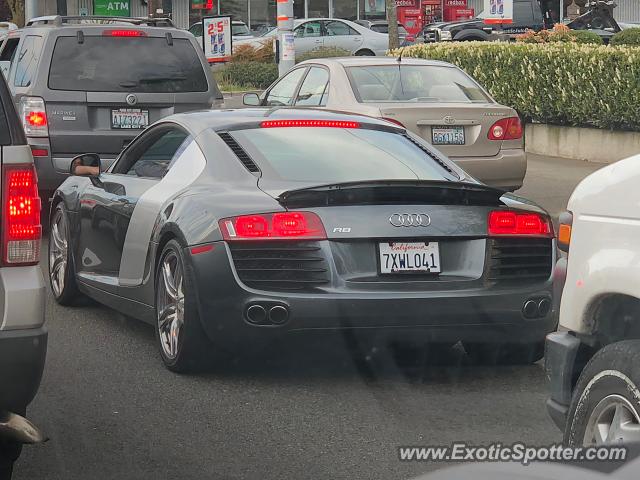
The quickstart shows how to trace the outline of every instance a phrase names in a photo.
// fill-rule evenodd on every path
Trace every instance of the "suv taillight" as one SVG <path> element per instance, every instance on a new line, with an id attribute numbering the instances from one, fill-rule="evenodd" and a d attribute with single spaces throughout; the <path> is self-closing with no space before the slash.
<path id="1" fill-rule="evenodd" d="M 40 221 L 41 202 L 38 193 L 36 172 L 33 164 L 9 164 L 2 167 L 2 259 L 3 266 L 12 266 L 34 264 L 38 263 L 42 231 Z"/>
<path id="2" fill-rule="evenodd" d="M 28 137 L 46 137 L 49 135 L 47 114 L 45 108 L 45 103 L 43 99 L 39 97 L 22 97 L 20 104 L 20 112 L 23 125 L 25 132 Z"/>

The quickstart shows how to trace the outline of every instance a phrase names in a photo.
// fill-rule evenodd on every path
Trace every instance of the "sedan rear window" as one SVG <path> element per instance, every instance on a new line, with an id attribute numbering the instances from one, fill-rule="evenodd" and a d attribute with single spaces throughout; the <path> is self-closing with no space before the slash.
<path id="1" fill-rule="evenodd" d="M 170 93 L 195 92 L 203 92 L 209 89 L 203 66 L 191 42 L 186 39 L 173 39 L 173 45 L 168 45 L 167 38 L 86 36 L 81 44 L 74 35 L 73 37 L 58 37 L 53 54 L 49 77 L 49 88 L 56 90 L 100 92 Z"/>
<path id="2" fill-rule="evenodd" d="M 451 180 L 450 174 L 424 151 L 401 134 L 384 131 L 366 129 L 307 127 L 295 128 L 284 128 L 252 129 L 232 132 L 233 136 L 261 168 L 263 177 L 278 180 L 306 182 L 313 182 L 317 184 L 375 180 Z"/>
<path id="3" fill-rule="evenodd" d="M 459 69 L 452 67 L 429 65 L 380 65 L 376 66 L 362 66 L 346 68 L 353 89 L 360 103 L 402 102 L 449 102 L 458 103 L 481 102 L 490 102 L 491 100 L 471 78 Z"/>

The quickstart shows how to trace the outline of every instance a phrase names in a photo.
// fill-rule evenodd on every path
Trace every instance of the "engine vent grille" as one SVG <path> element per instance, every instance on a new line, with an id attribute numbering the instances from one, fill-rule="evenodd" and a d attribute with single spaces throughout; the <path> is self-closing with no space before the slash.
<path id="1" fill-rule="evenodd" d="M 248 171 L 252 173 L 259 173 L 260 171 L 258 166 L 250 157 L 246 152 L 228 132 L 222 132 L 218 134 L 220 137 L 234 153 Z"/>
<path id="2" fill-rule="evenodd" d="M 492 281 L 527 282 L 532 283 L 545 281 L 549 279 L 552 273 L 553 249 L 552 239 L 544 238 L 499 238 L 490 240 L 490 263 L 488 275 L 488 279 Z"/>
<path id="3" fill-rule="evenodd" d="M 237 272 L 242 282 L 250 287 L 262 290 L 273 291 L 308 291 L 329 282 L 329 270 L 319 244 L 315 242 L 253 242 L 230 244 L 233 261 Z"/>

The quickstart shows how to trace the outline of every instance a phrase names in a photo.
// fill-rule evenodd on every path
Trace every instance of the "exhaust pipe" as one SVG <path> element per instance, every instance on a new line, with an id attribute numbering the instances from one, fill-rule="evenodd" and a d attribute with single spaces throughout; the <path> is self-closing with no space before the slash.
<path id="1" fill-rule="evenodd" d="M 540 316 L 541 317 L 545 317 L 550 312 L 551 308 L 551 302 L 549 299 L 545 298 L 546 299 L 541 299 L 538 304 L 538 312 Z"/>
<path id="2" fill-rule="evenodd" d="M 248 321 L 255 324 L 259 324 L 264 322 L 267 318 L 267 313 L 265 308 L 260 305 L 254 304 L 247 308 L 245 314 Z"/>
<path id="3" fill-rule="evenodd" d="M 288 309 L 283 306 L 278 305 L 272 307 L 269 312 L 269 319 L 273 324 L 280 325 L 284 324 L 288 319 L 289 314 Z"/>
<path id="4" fill-rule="evenodd" d="M 523 306 L 522 312 L 523 312 L 524 317 L 529 319 L 536 318 L 539 314 L 539 310 L 538 303 L 532 300 L 528 300 Z"/>
<path id="5" fill-rule="evenodd" d="M 22 444 L 33 444 L 45 442 L 47 439 L 45 436 L 35 425 L 25 418 L 12 412 L 0 412 L 0 439 L 6 440 Z"/>

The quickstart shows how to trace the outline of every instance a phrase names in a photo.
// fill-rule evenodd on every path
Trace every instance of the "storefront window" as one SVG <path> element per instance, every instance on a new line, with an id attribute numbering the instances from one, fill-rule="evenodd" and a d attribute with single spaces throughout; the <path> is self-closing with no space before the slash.
<path id="1" fill-rule="evenodd" d="M 249 25 L 252 30 L 258 33 L 267 32 L 268 28 L 276 26 L 276 11 L 277 9 L 275 0 L 250 0 L 250 19 L 251 25 Z"/>
<path id="2" fill-rule="evenodd" d="M 357 19 L 357 2 L 354 0 L 333 0 L 334 10 L 333 16 L 336 18 L 341 18 L 346 19 L 353 20 Z"/>
<path id="3" fill-rule="evenodd" d="M 329 0 L 307 0 L 308 6 L 308 18 L 329 17 Z"/>
<path id="4" fill-rule="evenodd" d="M 206 7 L 210 4 L 205 0 L 190 0 L 189 21 L 189 25 L 193 25 L 195 23 L 200 22 L 203 17 L 215 15 L 217 14 L 217 5 L 214 0 L 211 4 L 212 9 Z"/>
<path id="5" fill-rule="evenodd" d="M 239 20 L 244 22 L 248 21 L 248 0 L 220 0 L 220 6 L 221 14 L 225 15 L 229 15 L 233 17 L 233 20 Z"/>
<path id="6" fill-rule="evenodd" d="M 374 19 L 386 19 L 386 15 L 385 0 L 360 0 L 360 18 L 373 20 Z"/>

